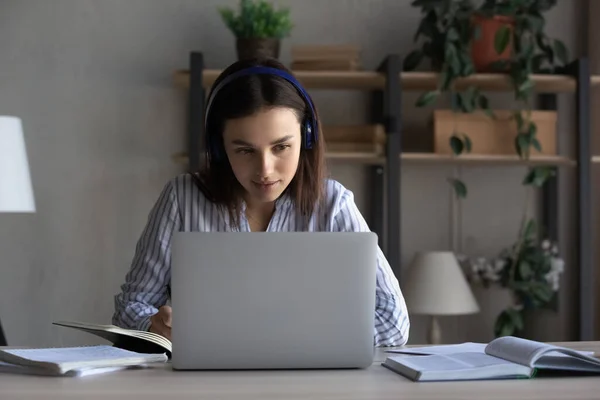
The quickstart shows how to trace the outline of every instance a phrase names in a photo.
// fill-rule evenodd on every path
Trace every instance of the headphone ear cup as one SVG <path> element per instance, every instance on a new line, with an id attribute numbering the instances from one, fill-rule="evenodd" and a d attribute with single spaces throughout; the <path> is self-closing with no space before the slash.
<path id="1" fill-rule="evenodd" d="M 312 148 L 313 144 L 313 128 L 311 123 L 307 120 L 305 120 L 302 127 L 303 139 L 305 149 L 309 149 Z"/>

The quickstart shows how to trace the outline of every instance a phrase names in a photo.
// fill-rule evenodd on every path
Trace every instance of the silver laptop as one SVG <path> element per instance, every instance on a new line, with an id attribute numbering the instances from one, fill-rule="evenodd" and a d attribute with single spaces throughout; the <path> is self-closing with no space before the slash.
<path id="1" fill-rule="evenodd" d="M 276 369 L 365 368 L 372 364 L 374 353 L 374 318 L 376 274 L 377 234 L 369 232 L 279 232 L 275 233 L 255 232 L 208 233 L 204 232 L 178 232 L 173 236 L 171 281 L 172 305 L 172 367 L 177 370 L 200 369 Z"/>

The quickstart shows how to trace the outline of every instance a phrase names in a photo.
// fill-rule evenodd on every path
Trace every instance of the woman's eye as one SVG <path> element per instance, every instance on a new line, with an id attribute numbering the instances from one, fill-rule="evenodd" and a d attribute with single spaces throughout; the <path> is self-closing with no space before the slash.
<path id="1" fill-rule="evenodd" d="M 285 149 L 290 147 L 290 145 L 286 144 L 281 144 L 274 147 L 275 151 L 279 152 L 285 150 Z"/>
<path id="2" fill-rule="evenodd" d="M 237 153 L 240 154 L 250 154 L 252 153 L 252 149 L 245 148 L 241 148 L 237 150 Z"/>

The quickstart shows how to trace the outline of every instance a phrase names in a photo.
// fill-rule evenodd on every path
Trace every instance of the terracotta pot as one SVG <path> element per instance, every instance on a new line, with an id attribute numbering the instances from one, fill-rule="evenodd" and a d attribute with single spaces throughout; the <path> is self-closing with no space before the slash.
<path id="1" fill-rule="evenodd" d="M 489 17 L 482 15 L 475 15 L 472 19 L 472 23 L 474 27 L 479 27 L 480 34 L 477 38 L 473 38 L 471 46 L 471 54 L 475 70 L 478 72 L 488 72 L 492 71 L 492 64 L 498 61 L 509 60 L 512 54 L 512 35 L 514 27 L 514 18 L 503 16 L 497 16 Z M 495 48 L 495 36 L 497 31 L 507 25 L 511 33 L 511 38 L 508 45 L 502 54 L 498 54 Z"/>
<path id="2" fill-rule="evenodd" d="M 236 45 L 237 55 L 239 60 L 260 57 L 278 58 L 280 51 L 280 40 L 272 38 L 238 38 L 236 41 Z"/>

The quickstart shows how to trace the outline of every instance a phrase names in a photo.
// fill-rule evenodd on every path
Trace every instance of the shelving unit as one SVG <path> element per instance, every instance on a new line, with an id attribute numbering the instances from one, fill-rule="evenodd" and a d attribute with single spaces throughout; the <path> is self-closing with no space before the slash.
<path id="1" fill-rule="evenodd" d="M 566 68 L 564 75 L 532 75 L 541 109 L 557 109 L 557 94 L 570 93 L 575 95 L 577 106 L 576 132 L 577 152 L 575 159 L 562 156 L 537 155 L 526 161 L 515 156 L 471 155 L 454 156 L 430 153 L 415 153 L 403 152 L 401 147 L 402 123 L 401 106 L 403 91 L 420 91 L 436 89 L 439 74 L 428 72 L 401 72 L 401 58 L 397 55 L 389 55 L 375 71 L 298 71 L 294 74 L 307 89 L 350 90 L 370 91 L 373 95 L 371 122 L 383 124 L 387 136 L 385 156 L 368 153 L 327 153 L 327 161 L 333 163 L 344 162 L 370 167 L 372 190 L 374 194 L 373 213 L 370 217 L 370 226 L 379 236 L 381 246 L 397 276 L 400 277 L 400 236 L 401 216 L 400 192 L 401 188 L 400 167 L 406 164 L 485 166 L 500 165 L 540 165 L 575 168 L 577 179 L 576 201 L 577 207 L 577 264 L 579 268 L 579 311 L 580 317 L 579 336 L 580 340 L 591 340 L 593 336 L 594 318 L 594 282 L 591 235 L 591 163 L 600 161 L 600 156 L 592 156 L 590 152 L 590 87 L 600 85 L 600 76 L 590 76 L 587 59 L 579 59 Z M 205 69 L 203 53 L 191 52 L 189 69 L 174 71 L 175 85 L 189 91 L 188 133 L 188 148 L 186 152 L 173 155 L 173 160 L 195 170 L 199 167 L 201 154 L 200 138 L 204 135 L 203 114 L 207 90 L 220 74 L 221 70 Z M 558 237 L 558 178 L 552 178 L 543 191 L 544 223 L 553 239 Z M 458 88 L 474 84 L 484 91 L 503 92 L 512 90 L 509 77 L 503 74 L 479 74 L 457 81 Z"/>

